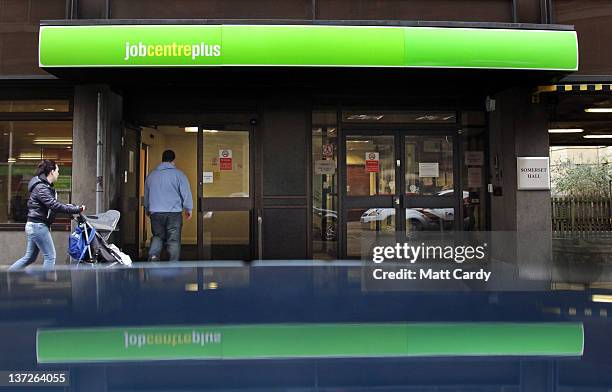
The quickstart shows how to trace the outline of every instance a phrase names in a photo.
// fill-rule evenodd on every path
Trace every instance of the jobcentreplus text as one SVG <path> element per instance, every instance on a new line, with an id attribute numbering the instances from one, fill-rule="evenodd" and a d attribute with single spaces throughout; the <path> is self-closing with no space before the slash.
<path id="1" fill-rule="evenodd" d="M 488 282 L 492 274 L 483 268 L 468 270 L 456 266 L 468 262 L 483 262 L 486 257 L 487 244 L 477 245 L 462 245 L 458 246 L 428 245 L 421 243 L 417 245 L 406 243 L 397 243 L 391 246 L 373 246 L 372 251 L 372 259 L 373 263 L 381 266 L 372 270 L 374 280 L 481 280 Z M 421 262 L 454 263 L 453 268 L 443 268 L 423 267 L 415 269 L 403 268 L 386 271 L 382 263 L 391 264 L 396 267 L 402 263 L 414 264 L 418 261 Z"/>

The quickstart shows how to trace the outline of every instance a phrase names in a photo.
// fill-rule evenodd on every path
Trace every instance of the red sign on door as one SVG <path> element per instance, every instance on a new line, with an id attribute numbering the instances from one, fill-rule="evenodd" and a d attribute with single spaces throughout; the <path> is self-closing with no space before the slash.
<path id="1" fill-rule="evenodd" d="M 380 171 L 379 158 L 379 153 L 377 152 L 368 152 L 365 154 L 365 158 L 366 166 L 365 164 L 366 172 L 369 173 L 377 173 Z"/>
<path id="2" fill-rule="evenodd" d="M 231 171 L 232 169 L 232 150 L 219 150 L 219 167 L 221 171 Z"/>

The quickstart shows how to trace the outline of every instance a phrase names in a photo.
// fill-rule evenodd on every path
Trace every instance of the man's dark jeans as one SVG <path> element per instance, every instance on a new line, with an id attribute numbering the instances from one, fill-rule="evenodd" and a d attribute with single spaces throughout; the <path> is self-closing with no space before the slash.
<path id="1" fill-rule="evenodd" d="M 182 220 L 182 212 L 168 212 L 166 213 L 152 213 L 150 217 L 153 236 L 149 250 L 149 260 L 159 260 L 162 249 L 165 243 L 168 252 L 170 261 L 179 261 L 180 257 Z"/>

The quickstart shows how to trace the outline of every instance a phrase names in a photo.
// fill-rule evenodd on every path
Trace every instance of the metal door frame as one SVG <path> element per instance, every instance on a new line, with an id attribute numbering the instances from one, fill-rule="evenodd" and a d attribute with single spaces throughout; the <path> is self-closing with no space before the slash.
<path id="1" fill-rule="evenodd" d="M 461 183 L 460 134 L 460 128 L 458 124 L 425 124 L 421 125 L 411 124 L 352 124 L 342 123 L 339 147 L 339 171 L 340 175 L 339 190 L 339 254 L 339 258 L 347 258 L 347 233 L 346 226 L 349 208 L 371 207 L 396 208 L 396 231 L 405 231 L 405 209 L 414 206 L 433 208 L 454 207 L 454 230 L 462 230 L 463 217 Z M 396 186 L 394 195 L 384 196 L 376 196 L 350 197 L 346 195 L 347 178 L 346 161 L 346 142 L 348 136 L 394 136 L 395 161 L 400 160 L 400 165 L 395 165 Z M 453 196 L 445 200 L 435 196 L 413 196 L 407 198 L 405 192 L 405 136 L 449 136 L 453 138 Z M 399 207 L 395 202 L 399 200 Z"/>
<path id="2" fill-rule="evenodd" d="M 123 122 L 121 129 L 121 150 L 120 179 L 120 197 L 121 201 L 119 204 L 122 208 L 129 208 L 129 199 L 125 200 L 127 191 L 126 186 L 126 182 L 129 171 L 129 163 L 125 162 L 124 154 L 129 153 L 126 140 L 128 132 L 134 132 L 136 142 L 134 147 L 137 149 L 134 152 L 134 171 L 136 186 L 135 190 L 138 206 L 134 221 L 134 236 L 135 240 L 134 249 L 137 260 L 140 255 L 140 238 L 141 234 L 140 229 L 140 216 L 139 212 L 141 201 L 139 196 L 140 192 L 140 152 L 142 144 L 141 129 L 139 126 L 129 123 Z M 125 222 L 125 219 L 120 220 Z"/>

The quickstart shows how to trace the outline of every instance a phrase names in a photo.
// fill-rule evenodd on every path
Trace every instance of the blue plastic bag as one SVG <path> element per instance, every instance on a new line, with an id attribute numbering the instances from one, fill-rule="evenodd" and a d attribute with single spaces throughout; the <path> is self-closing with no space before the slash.
<path id="1" fill-rule="evenodd" d="M 95 237 L 95 230 L 93 226 L 88 234 L 89 238 L 88 242 L 84 231 L 80 226 L 77 226 L 74 232 L 70 234 L 68 244 L 68 252 L 71 257 L 77 261 L 82 261 L 88 247 L 91 243 Z"/>

